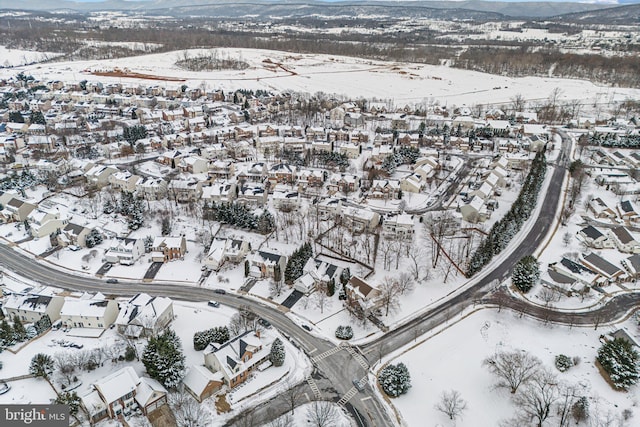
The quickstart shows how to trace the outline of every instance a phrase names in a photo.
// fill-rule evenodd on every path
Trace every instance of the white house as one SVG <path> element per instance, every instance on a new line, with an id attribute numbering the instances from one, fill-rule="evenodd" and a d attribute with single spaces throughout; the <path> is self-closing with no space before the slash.
<path id="1" fill-rule="evenodd" d="M 386 218 L 384 218 L 382 227 L 384 235 L 393 236 L 397 238 L 412 238 L 415 231 L 413 216 L 408 214 L 401 214 Z"/>
<path id="2" fill-rule="evenodd" d="M 125 265 L 133 265 L 145 252 L 145 248 L 143 239 L 122 238 L 116 237 L 110 243 L 109 248 L 105 254 L 106 261 L 112 263 L 119 263 Z"/>
<path id="3" fill-rule="evenodd" d="M 60 312 L 64 302 L 64 298 L 59 296 L 52 296 L 33 294 L 10 294 L 6 299 L 2 307 L 6 317 L 11 318 L 16 316 L 24 323 L 31 323 L 36 322 L 41 319 L 44 315 L 48 315 L 51 321 L 54 322 L 60 318 Z"/>
<path id="4" fill-rule="evenodd" d="M 282 278 L 282 276 L 286 267 L 287 257 L 268 250 L 258 250 L 249 255 L 248 259 L 250 264 L 250 273 L 253 277 L 268 278 L 273 278 L 278 267 Z"/>
<path id="5" fill-rule="evenodd" d="M 168 326 L 174 316 L 173 311 L 173 304 L 171 299 L 164 297 L 152 297 L 144 293 L 140 293 L 131 298 L 129 301 L 122 305 L 115 323 L 119 332 L 130 337 L 137 337 L 152 334 L 156 334 Z"/>
<path id="6" fill-rule="evenodd" d="M 244 259 L 251 249 L 251 246 L 248 241 L 244 240 L 227 238 L 214 238 L 211 244 L 209 252 L 204 261 L 206 267 L 212 270 L 218 270 L 224 262 L 229 261 L 236 263 Z"/>
<path id="7" fill-rule="evenodd" d="M 100 293 L 90 298 L 66 298 L 60 312 L 60 320 L 65 327 L 74 328 L 96 328 L 107 329 L 116 319 L 119 312 L 118 303 L 114 300 L 107 300 Z"/>
<path id="8" fill-rule="evenodd" d="M 619 251 L 625 253 L 640 253 L 640 244 L 626 227 L 623 226 L 619 226 L 609 230 L 609 236 Z"/>

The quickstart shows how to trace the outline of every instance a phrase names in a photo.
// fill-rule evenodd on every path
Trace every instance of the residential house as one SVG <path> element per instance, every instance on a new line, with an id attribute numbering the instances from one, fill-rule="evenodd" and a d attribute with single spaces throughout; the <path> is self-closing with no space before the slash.
<path id="1" fill-rule="evenodd" d="M 268 174 L 268 178 L 274 185 L 278 183 L 286 183 L 290 184 L 295 182 L 296 178 L 296 167 L 288 164 L 283 163 L 279 163 L 274 165 L 269 169 Z"/>
<path id="2" fill-rule="evenodd" d="M 607 206 L 605 202 L 601 198 L 597 197 L 599 198 L 594 198 L 590 200 L 588 206 L 591 211 L 595 216 L 597 218 L 604 218 L 613 219 L 617 217 L 617 215 L 615 211 Z"/>
<path id="3" fill-rule="evenodd" d="M 269 250 L 257 250 L 250 254 L 248 257 L 250 268 L 250 274 L 252 277 L 267 278 L 275 278 L 278 270 L 281 279 L 282 278 L 286 267 L 287 257 L 271 251 Z"/>
<path id="4" fill-rule="evenodd" d="M 205 173 L 208 171 L 209 164 L 207 159 L 197 156 L 188 156 L 180 159 L 177 165 L 178 168 L 183 172 L 196 174 Z"/>
<path id="5" fill-rule="evenodd" d="M 208 174 L 211 177 L 220 180 L 229 180 L 235 176 L 235 162 L 232 160 L 216 160 L 209 165 Z"/>
<path id="6" fill-rule="evenodd" d="M 273 191 L 272 199 L 272 203 L 274 208 L 279 210 L 286 211 L 291 211 L 296 210 L 300 207 L 301 203 L 301 198 L 299 192 L 295 191 L 288 191 L 285 189 L 277 189 Z"/>
<path id="7" fill-rule="evenodd" d="M 11 198 L 4 206 L 4 207 L 0 213 L 0 220 L 5 223 L 12 222 L 21 222 L 25 221 L 30 213 L 35 209 L 36 209 L 36 205 L 22 200 L 16 197 L 11 197 Z"/>
<path id="8" fill-rule="evenodd" d="M 216 182 L 208 186 L 202 187 L 202 199 L 205 203 L 209 204 L 213 202 L 216 203 L 231 203 L 236 197 L 236 183 L 224 181 L 225 182 Z"/>
<path id="9" fill-rule="evenodd" d="M 109 176 L 119 171 L 118 169 L 112 166 L 96 165 L 90 169 L 85 172 L 85 177 L 88 183 L 98 188 L 102 188 L 109 184 Z"/>
<path id="10" fill-rule="evenodd" d="M 224 262 L 229 261 L 235 263 L 237 263 L 244 259 L 251 249 L 251 245 L 248 241 L 244 240 L 228 238 L 214 238 L 211 244 L 209 252 L 204 261 L 206 267 L 212 270 L 218 270 Z"/>
<path id="11" fill-rule="evenodd" d="M 400 194 L 400 182 L 396 180 L 374 180 L 370 188 L 368 197 L 375 199 L 385 199 L 383 200 L 397 199 Z"/>
<path id="12" fill-rule="evenodd" d="M 385 235 L 401 239 L 412 239 L 415 231 L 413 216 L 408 214 L 399 214 L 395 216 L 384 218 L 382 228 Z"/>
<path id="13" fill-rule="evenodd" d="M 145 177 L 136 183 L 135 192 L 136 196 L 144 199 L 150 201 L 156 200 L 160 200 L 167 196 L 168 188 L 166 181 L 160 178 L 149 177 Z"/>
<path id="14" fill-rule="evenodd" d="M 55 296 L 32 294 L 10 294 L 6 299 L 2 307 L 5 317 L 10 318 L 16 316 L 24 323 L 34 323 L 41 319 L 44 315 L 48 315 L 51 321 L 54 322 L 60 318 L 60 311 L 64 303 L 64 298 L 59 296 Z"/>
<path id="15" fill-rule="evenodd" d="M 121 305 L 119 314 L 115 322 L 118 332 L 128 337 L 137 337 L 157 334 L 166 328 L 173 319 L 174 316 L 172 300 L 165 297 L 152 297 L 143 293 L 138 293 L 127 302 Z"/>
<path id="16" fill-rule="evenodd" d="M 640 254 L 634 252 L 634 254 L 625 259 L 620 262 L 629 274 L 634 280 L 638 280 L 640 277 Z"/>
<path id="17" fill-rule="evenodd" d="M 608 236 L 604 234 L 599 230 L 593 226 L 589 225 L 578 232 L 578 237 L 580 241 L 584 243 L 586 247 L 597 249 L 609 248 L 613 248 L 614 244 L 612 240 L 608 238 Z"/>
<path id="18" fill-rule="evenodd" d="M 621 219 L 625 221 L 630 223 L 634 222 L 638 222 L 640 219 L 640 215 L 635 211 L 635 207 L 630 200 L 625 200 L 620 202 L 617 206 L 618 213 Z"/>
<path id="19" fill-rule="evenodd" d="M 92 229 L 88 227 L 74 223 L 68 222 L 61 231 L 61 232 L 57 237 L 58 244 L 64 247 L 72 245 L 82 247 L 86 247 L 86 238 L 90 233 Z"/>
<path id="20" fill-rule="evenodd" d="M 207 368 L 214 372 L 221 372 L 225 384 L 233 388 L 246 381 L 250 373 L 257 369 L 264 369 L 260 366 L 271 366 L 268 360 L 272 341 L 262 337 L 260 333 L 256 331 L 247 331 L 223 344 L 211 343 L 204 352 L 204 363 Z"/>
<path id="21" fill-rule="evenodd" d="M 266 190 L 264 185 L 260 183 L 244 183 L 240 188 L 238 192 L 236 202 L 245 206 L 260 207 L 264 206 L 267 202 L 268 198 L 268 193 Z"/>
<path id="22" fill-rule="evenodd" d="M 323 260 L 311 257 L 307 262 L 303 268 L 303 275 L 294 281 L 294 289 L 305 294 L 309 294 L 320 285 L 328 286 L 330 282 L 337 286 L 343 270 L 342 268 Z"/>
<path id="23" fill-rule="evenodd" d="M 140 408 L 141 412 L 146 415 L 167 403 L 167 390 L 155 380 L 145 377 L 139 377 L 131 366 L 127 366 L 104 377 L 92 384 L 92 391 L 81 397 L 81 403 L 89 415 L 92 424 L 106 418 L 121 419 L 125 416 L 129 416 L 134 409 Z"/>
<path id="24" fill-rule="evenodd" d="M 47 210 L 39 208 L 32 211 L 28 216 L 26 221 L 29 223 L 29 232 L 32 237 L 41 238 L 61 231 L 68 223 L 68 219 L 61 219 L 59 210 Z"/>
<path id="25" fill-rule="evenodd" d="M 357 233 L 372 230 L 377 227 L 380 221 L 380 214 L 369 209 L 351 206 L 342 206 L 341 213 L 342 223 L 345 227 L 350 228 Z"/>
<path id="26" fill-rule="evenodd" d="M 118 263 L 124 265 L 133 265 L 145 252 L 145 247 L 143 239 L 123 238 L 117 237 L 112 239 L 109 245 L 109 248 L 105 254 L 106 261 L 112 263 Z"/>
<path id="27" fill-rule="evenodd" d="M 381 307 L 382 303 L 381 297 L 382 295 L 380 290 L 366 282 L 365 280 L 356 276 L 352 276 L 344 287 L 347 297 L 347 301 L 351 309 L 362 311 L 366 316 L 375 312 L 375 310 Z"/>
<path id="28" fill-rule="evenodd" d="M 153 242 L 152 257 L 151 257 L 154 262 L 168 262 L 177 259 L 182 259 L 187 251 L 187 245 L 185 236 L 171 237 L 156 237 Z"/>
<path id="29" fill-rule="evenodd" d="M 200 403 L 207 398 L 215 394 L 222 388 L 225 383 L 224 377 L 221 371 L 214 373 L 210 371 L 206 366 L 194 365 L 189 370 L 182 381 L 186 391 L 190 393 L 196 401 Z"/>
<path id="30" fill-rule="evenodd" d="M 622 226 L 619 226 L 609 230 L 609 236 L 619 251 L 625 253 L 640 253 L 640 244 L 626 227 Z"/>
<path id="31" fill-rule="evenodd" d="M 123 191 L 133 193 L 137 186 L 138 182 L 143 179 L 139 176 L 135 175 L 128 171 L 119 171 L 112 174 L 108 177 L 108 181 L 112 188 L 118 191 Z"/>
<path id="32" fill-rule="evenodd" d="M 582 257 L 581 263 L 588 268 L 598 274 L 596 282 L 601 284 L 619 281 L 624 272 L 624 271 L 598 255 L 594 253 L 591 253 Z"/>
<path id="33" fill-rule="evenodd" d="M 181 203 L 194 202 L 200 199 L 202 195 L 203 182 L 194 176 L 190 176 L 182 176 L 175 179 L 171 180 L 167 187 L 168 193 L 173 200 Z"/>
<path id="34" fill-rule="evenodd" d="M 116 319 L 119 312 L 118 303 L 114 300 L 106 300 L 103 295 L 98 294 L 88 298 L 66 298 L 60 312 L 60 319 L 64 327 L 73 328 L 92 328 L 107 329 Z"/>
<path id="35" fill-rule="evenodd" d="M 459 207 L 459 209 L 463 219 L 468 222 L 473 223 L 481 222 L 485 221 L 489 218 L 491 214 L 486 205 L 484 200 L 480 197 L 474 196 L 469 202 Z"/>

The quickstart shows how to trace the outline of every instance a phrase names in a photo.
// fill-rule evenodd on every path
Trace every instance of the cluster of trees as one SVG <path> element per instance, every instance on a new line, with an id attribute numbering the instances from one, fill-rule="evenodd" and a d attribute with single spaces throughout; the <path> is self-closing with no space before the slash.
<path id="1" fill-rule="evenodd" d="M 557 49 L 540 49 L 538 45 L 519 49 L 511 49 L 492 47 L 475 47 L 464 50 L 454 62 L 455 67 L 487 72 L 493 74 L 520 76 L 549 76 L 550 70 L 555 77 L 563 77 L 578 78 L 608 84 L 629 87 L 640 87 L 640 78 L 636 71 L 637 64 L 633 56 L 612 56 L 606 55 L 565 53 Z"/>
<path id="2" fill-rule="evenodd" d="M 493 256 L 499 254 L 516 234 L 535 208 L 538 194 L 546 173 L 546 159 L 543 151 L 537 153 L 533 161 L 529 172 L 526 178 L 518 197 L 504 217 L 499 221 L 494 224 L 486 238 L 482 241 L 472 256 L 467 271 L 467 276 L 471 277 L 489 263 Z"/>
<path id="3" fill-rule="evenodd" d="M 411 386 L 411 380 L 409 371 L 405 364 L 401 362 L 397 364 L 389 364 L 381 370 L 378 376 L 378 382 L 386 394 L 392 397 L 397 397 L 408 392 Z"/>
<path id="4" fill-rule="evenodd" d="M 539 359 L 524 351 L 517 350 L 496 353 L 484 360 L 483 364 L 498 378 L 497 387 L 503 387 L 508 389 L 518 410 L 517 415 L 510 425 L 530 425 L 532 420 L 539 427 L 541 427 L 549 417 L 557 416 L 560 426 L 570 426 L 571 414 L 577 422 L 584 420 L 588 411 L 588 399 L 579 396 L 579 390 L 575 387 L 559 381 L 556 376 L 544 367 Z"/>
<path id="5" fill-rule="evenodd" d="M 97 245 L 98 245 L 103 242 L 103 237 L 101 233 L 96 229 L 92 229 L 87 236 L 85 240 L 85 245 L 86 243 L 87 248 L 92 248 Z"/>
<path id="6" fill-rule="evenodd" d="M 194 334 L 193 341 L 194 349 L 198 351 L 204 350 L 210 343 L 214 342 L 220 344 L 224 343 L 230 339 L 230 335 L 229 330 L 227 326 L 221 326 L 208 329 L 204 331 L 199 331 Z"/>
<path id="7" fill-rule="evenodd" d="M 608 374 L 614 386 L 620 389 L 625 390 L 637 383 L 640 376 L 638 369 L 638 364 L 640 356 L 629 341 L 623 338 L 615 338 L 614 340 L 604 343 L 598 351 L 597 361 Z"/>
<path id="8" fill-rule="evenodd" d="M 404 164 L 414 164 L 420 156 L 420 152 L 418 148 L 414 147 L 405 146 L 401 146 L 400 148 L 394 150 L 393 154 L 385 158 L 382 164 L 382 169 L 389 173 L 393 173 L 397 166 Z"/>
<path id="9" fill-rule="evenodd" d="M 188 51 L 184 51 L 182 57 L 174 63 L 179 67 L 191 71 L 233 70 L 243 70 L 249 67 L 249 64 L 240 58 L 233 58 L 228 52 L 226 57 L 221 56 L 217 49 L 213 49 L 208 52 L 199 54 L 190 58 Z"/>
<path id="10" fill-rule="evenodd" d="M 133 193 L 125 191 L 122 191 L 120 195 L 120 200 L 114 203 L 112 200 L 106 200 L 103 206 L 103 213 L 108 214 L 115 212 L 127 217 L 128 217 L 128 226 L 130 230 L 138 230 L 144 223 L 144 215 L 145 209 L 143 199 L 135 197 Z"/>
<path id="11" fill-rule="evenodd" d="M 43 317 L 32 325 L 25 327 L 21 320 L 16 315 L 12 319 L 12 324 L 9 324 L 5 318 L 0 323 L 0 353 L 5 348 L 27 340 L 43 333 L 51 327 L 51 321 L 48 315 L 45 314 Z"/>
<path id="12" fill-rule="evenodd" d="M 343 171 L 347 169 L 349 165 L 349 158 L 345 154 L 333 151 L 329 152 L 325 151 L 321 151 L 319 152 L 315 152 L 312 156 L 314 160 L 314 164 L 321 167 L 329 168 L 334 167 L 339 169 Z"/>
<path id="13" fill-rule="evenodd" d="M 205 215 L 208 219 L 231 225 L 242 229 L 255 230 L 263 234 L 267 234 L 271 232 L 275 229 L 275 220 L 272 214 L 266 209 L 258 216 L 250 209 L 241 204 L 224 202 L 217 204 L 214 202 L 205 207 Z"/>
<path id="14" fill-rule="evenodd" d="M 307 242 L 293 252 L 288 261 L 285 269 L 284 276 L 285 282 L 288 284 L 292 284 L 297 279 L 303 275 L 303 269 L 308 260 L 312 257 L 313 253 L 311 243 Z"/>
<path id="15" fill-rule="evenodd" d="M 38 184 L 39 184 L 39 179 L 32 173 L 28 170 L 23 170 L 22 172 L 10 175 L 0 181 L 0 190 L 5 191 L 14 189 L 22 192 L 25 189 L 30 188 Z"/>
<path id="16" fill-rule="evenodd" d="M 157 380 L 164 386 L 170 389 L 176 389 L 180 384 L 185 374 L 185 357 L 183 353 L 180 340 L 173 330 L 167 329 L 161 334 L 150 338 L 147 345 L 143 351 L 142 362 L 149 376 Z"/>
<path id="17" fill-rule="evenodd" d="M 131 145 L 132 149 L 138 140 L 146 138 L 148 135 L 148 131 L 144 125 L 136 125 L 124 127 L 123 132 L 123 137 Z"/>
<path id="18" fill-rule="evenodd" d="M 640 135 L 636 134 L 619 135 L 610 133 L 603 133 L 595 132 L 588 136 L 588 144 L 593 145 L 615 148 L 640 148 Z"/>

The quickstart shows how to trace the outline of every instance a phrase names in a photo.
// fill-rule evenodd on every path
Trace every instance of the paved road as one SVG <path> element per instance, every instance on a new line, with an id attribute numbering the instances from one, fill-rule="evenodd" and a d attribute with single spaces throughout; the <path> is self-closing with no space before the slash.
<path id="1" fill-rule="evenodd" d="M 47 264 L 25 256 L 11 248 L 0 244 L 0 265 L 11 271 L 45 285 L 49 285 L 68 289 L 92 292 L 101 292 L 108 296 L 131 296 L 142 291 L 151 295 L 164 296 L 177 300 L 198 301 L 216 300 L 221 303 L 235 308 L 248 307 L 259 316 L 269 320 L 273 326 L 288 336 L 291 341 L 311 357 L 320 355 L 335 348 L 331 342 L 307 332 L 278 310 L 254 300 L 230 293 L 223 295 L 214 293 L 211 289 L 192 286 L 171 284 L 146 284 L 122 281 L 113 285 L 91 277 L 72 275 L 66 272 L 51 268 Z M 361 379 L 367 372 L 347 350 L 341 350 L 316 362 L 318 381 L 318 386 L 321 391 L 320 399 L 337 401 L 354 388 L 351 381 L 355 378 Z M 364 426 L 383 426 L 394 425 L 375 394 L 370 389 L 350 400 L 345 406 L 355 414 L 367 419 L 358 425 Z M 283 391 L 282 398 L 270 400 L 268 405 L 257 407 L 251 416 L 260 421 L 257 425 L 261 425 L 288 411 Z M 305 388 L 309 399 L 316 399 L 311 388 L 306 382 L 301 387 Z M 247 419 L 237 419 L 238 425 L 244 425 Z"/>

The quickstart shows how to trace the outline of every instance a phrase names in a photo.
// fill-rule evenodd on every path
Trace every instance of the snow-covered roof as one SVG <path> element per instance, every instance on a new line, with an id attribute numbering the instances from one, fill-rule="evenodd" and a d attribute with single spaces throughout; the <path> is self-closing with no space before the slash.
<path id="1" fill-rule="evenodd" d="M 219 372 L 214 373 L 204 366 L 193 365 L 183 379 L 183 384 L 198 396 L 200 396 L 209 383 L 213 381 L 222 382 L 223 378 L 222 374 Z"/>
<path id="2" fill-rule="evenodd" d="M 144 377 L 139 378 L 139 383 L 136 389 L 135 399 L 139 406 L 144 408 L 150 403 L 158 399 L 162 395 L 166 395 L 167 391 L 157 380 L 150 378 Z"/>
<path id="3" fill-rule="evenodd" d="M 61 316 L 77 316 L 98 317 L 102 317 L 107 309 L 110 301 L 108 300 L 83 299 L 73 298 L 65 298 L 65 302 L 60 312 Z"/>
<path id="4" fill-rule="evenodd" d="M 140 381 L 140 379 L 131 366 L 128 366 L 110 374 L 94 383 L 94 387 L 102 396 L 105 402 L 111 403 L 126 395 L 135 391 Z"/>
<path id="5" fill-rule="evenodd" d="M 3 306 L 5 309 L 26 310 L 31 312 L 44 313 L 54 297 L 34 294 L 21 295 L 17 294 L 13 294 L 8 296 Z"/>
<path id="6" fill-rule="evenodd" d="M 128 325 L 132 324 L 136 325 L 148 326 L 148 321 L 154 324 L 158 317 L 162 315 L 172 304 L 172 300 L 165 297 L 152 297 L 147 294 L 141 293 L 136 295 L 130 300 L 122 306 L 115 323 L 119 325 Z"/>

